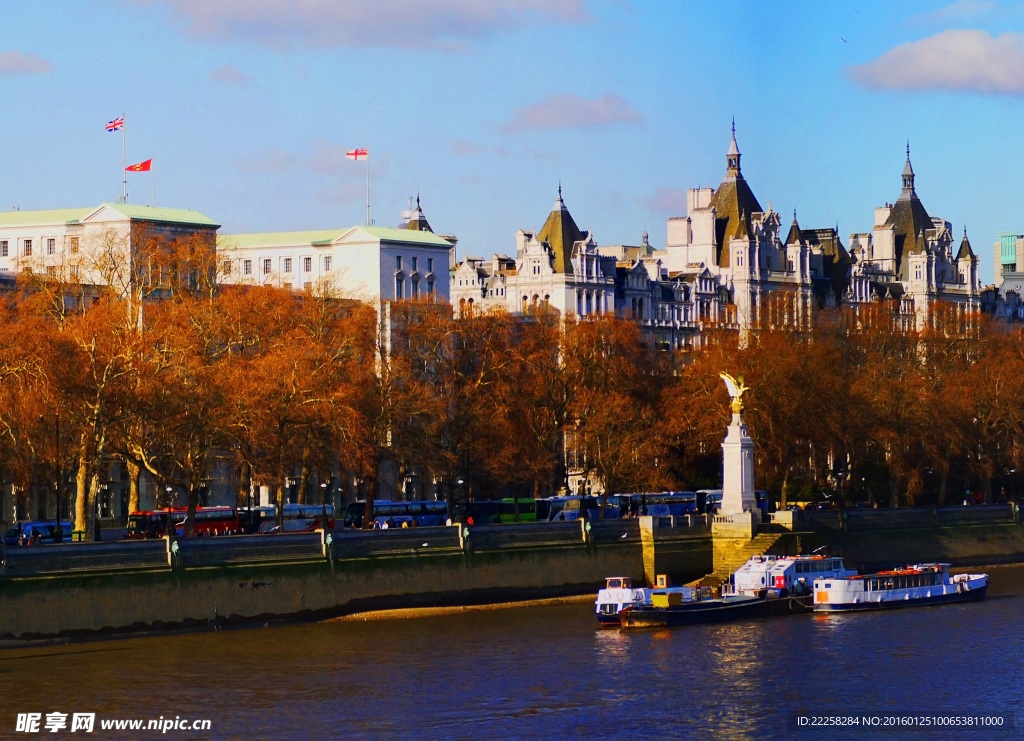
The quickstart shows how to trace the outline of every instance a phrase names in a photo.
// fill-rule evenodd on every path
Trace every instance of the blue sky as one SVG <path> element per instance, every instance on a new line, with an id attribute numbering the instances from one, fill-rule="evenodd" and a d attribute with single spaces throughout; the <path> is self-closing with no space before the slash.
<path id="1" fill-rule="evenodd" d="M 331 228 L 363 222 L 364 166 L 344 159 L 345 149 L 370 148 L 373 216 L 378 225 L 395 225 L 408 197 L 418 192 L 434 231 L 458 235 L 461 255 L 514 251 L 514 231 L 542 225 L 561 180 L 567 205 L 582 228 L 593 228 L 599 244 L 636 243 L 645 229 L 656 246 L 664 243 L 666 217 L 685 214 L 684 190 L 721 182 L 731 119 L 735 117 L 745 176 L 764 207 L 770 202 L 787 224 L 795 207 L 803 227 L 838 225 L 842 234 L 871 229 L 873 208 L 896 198 L 908 138 L 920 196 L 931 215 L 949 219 L 959 235 L 965 224 L 990 282 L 995 232 L 1024 230 L 1019 166 L 1024 146 L 1018 134 L 1024 89 L 1024 11 L 1019 4 L 980 0 L 954 2 L 619 2 L 608 0 L 305 0 L 135 0 L 60 2 L 37 1 L 0 8 L 0 173 L 0 208 L 33 209 L 91 205 L 118 197 L 121 178 L 121 136 L 104 133 L 105 121 L 126 114 L 129 164 L 153 157 L 159 205 L 199 209 L 224 225 L 224 232 Z M 149 203 L 150 177 L 129 174 L 130 201 Z"/>

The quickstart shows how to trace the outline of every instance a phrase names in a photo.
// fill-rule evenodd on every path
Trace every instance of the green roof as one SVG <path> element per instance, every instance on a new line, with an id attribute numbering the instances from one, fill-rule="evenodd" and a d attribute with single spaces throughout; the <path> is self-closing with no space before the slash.
<path id="1" fill-rule="evenodd" d="M 218 224 L 208 217 L 198 212 L 186 209 L 177 209 L 128 204 L 111 204 L 106 204 L 131 219 L 167 223 L 178 223 L 218 228 Z M 54 209 L 47 210 L 0 212 L 0 226 L 23 226 L 57 224 L 71 224 L 80 223 L 82 219 L 97 210 L 97 207 L 84 208 Z"/>
<path id="2" fill-rule="evenodd" d="M 189 209 L 181 209 L 128 204 L 106 204 L 132 219 L 158 222 L 179 223 L 219 228 L 219 224 L 203 214 Z"/>
<path id="3" fill-rule="evenodd" d="M 218 246 L 229 249 L 303 245 L 307 244 L 316 246 L 329 244 L 352 231 L 353 226 L 345 229 L 239 234 L 223 234 L 218 236 Z M 431 233 L 400 229 L 394 229 L 382 227 L 354 227 L 381 241 L 428 245 L 448 248 L 452 244 Z"/>
<path id="4" fill-rule="evenodd" d="M 16 211 L 0 212 L 0 226 L 20 226 L 77 223 L 96 208 L 76 208 L 24 211 Z"/>

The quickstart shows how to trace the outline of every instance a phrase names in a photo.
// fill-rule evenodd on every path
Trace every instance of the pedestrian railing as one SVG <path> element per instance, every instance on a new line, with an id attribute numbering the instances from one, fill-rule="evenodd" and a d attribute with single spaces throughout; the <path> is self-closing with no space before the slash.
<path id="1" fill-rule="evenodd" d="M 64 573 L 163 568 L 168 566 L 167 543 L 163 540 L 105 543 L 78 543 L 26 546 L 12 546 L 0 545 L 0 575 L 11 577 Z"/>

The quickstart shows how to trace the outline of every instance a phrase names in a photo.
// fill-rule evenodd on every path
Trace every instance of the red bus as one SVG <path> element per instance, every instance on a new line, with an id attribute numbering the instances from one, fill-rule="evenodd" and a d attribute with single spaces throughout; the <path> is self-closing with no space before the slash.
<path id="1" fill-rule="evenodd" d="M 161 538 L 169 533 L 169 522 L 176 534 L 183 535 L 188 512 L 188 508 L 169 508 L 160 510 L 135 512 L 129 515 L 125 539 L 140 539 Z M 197 536 L 232 534 L 240 533 L 241 529 L 237 509 L 230 507 L 201 507 L 196 510 L 193 532 Z"/>

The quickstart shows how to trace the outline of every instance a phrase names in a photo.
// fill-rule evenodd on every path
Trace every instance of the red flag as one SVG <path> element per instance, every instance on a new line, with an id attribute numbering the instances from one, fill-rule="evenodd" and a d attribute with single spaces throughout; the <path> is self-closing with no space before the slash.
<path id="1" fill-rule="evenodd" d="M 126 171 L 138 172 L 147 171 L 151 171 L 152 158 L 143 162 L 126 167 Z"/>
<path id="2" fill-rule="evenodd" d="M 368 150 L 364 148 L 359 149 L 349 150 L 346 153 L 346 158 L 354 160 L 363 160 L 368 159 Z"/>

